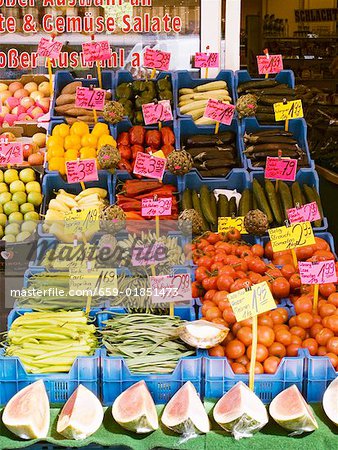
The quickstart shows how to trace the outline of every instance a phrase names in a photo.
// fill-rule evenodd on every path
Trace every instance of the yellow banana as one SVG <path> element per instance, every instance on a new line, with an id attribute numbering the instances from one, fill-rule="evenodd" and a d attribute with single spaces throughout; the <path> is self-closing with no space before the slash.
<path id="1" fill-rule="evenodd" d="M 57 194 L 66 195 L 66 196 L 74 199 L 77 196 L 74 194 L 69 193 L 63 189 L 59 189 L 59 191 L 57 191 Z"/>
<path id="2" fill-rule="evenodd" d="M 53 209 L 59 211 L 65 212 L 66 213 L 70 211 L 70 208 L 66 205 L 64 203 L 57 201 L 59 200 L 53 199 L 52 199 L 49 204 L 49 209 Z"/>
<path id="3" fill-rule="evenodd" d="M 64 204 L 70 208 L 75 207 L 77 206 L 77 202 L 74 199 L 63 194 L 59 194 L 56 196 L 56 200 Z"/>
<path id="4" fill-rule="evenodd" d="M 102 198 L 106 198 L 108 193 L 106 189 L 100 188 L 89 188 L 80 192 L 75 198 L 76 201 L 80 201 L 79 200 L 92 195 L 95 194 Z"/>

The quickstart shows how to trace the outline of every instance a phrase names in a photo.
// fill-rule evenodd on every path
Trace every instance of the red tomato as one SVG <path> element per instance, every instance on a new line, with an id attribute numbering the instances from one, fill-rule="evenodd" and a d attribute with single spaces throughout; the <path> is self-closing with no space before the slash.
<path id="1" fill-rule="evenodd" d="M 291 290 L 294 291 L 298 289 L 300 289 L 301 285 L 301 279 L 299 274 L 297 273 L 294 274 L 290 276 L 292 277 L 289 278 L 289 282 Z"/>
<path id="2" fill-rule="evenodd" d="M 277 308 L 274 310 L 270 311 L 270 316 L 274 324 L 275 325 L 279 324 L 283 324 L 286 320 L 284 320 L 284 318 L 283 314 L 279 311 L 283 308 Z"/>
<path id="3" fill-rule="evenodd" d="M 234 373 L 237 374 L 244 374 L 246 373 L 246 369 L 244 365 L 236 362 L 232 362 L 234 363 L 231 363 L 231 367 Z"/>
<path id="4" fill-rule="evenodd" d="M 217 278 L 216 276 L 213 276 L 203 279 L 202 284 L 203 288 L 207 290 L 213 290 L 217 289 Z"/>
<path id="5" fill-rule="evenodd" d="M 216 233 L 210 232 L 209 234 L 208 232 L 206 239 L 209 243 L 214 244 L 216 244 L 221 238 L 218 233 Z"/>
<path id="6" fill-rule="evenodd" d="M 271 268 L 266 271 L 266 275 L 269 275 L 270 277 L 277 278 L 282 276 L 282 273 L 280 269 L 275 267 L 274 267 L 272 268 Z"/>
<path id="7" fill-rule="evenodd" d="M 206 292 L 204 296 L 204 301 L 213 301 L 213 299 L 214 295 L 219 291 L 214 290 L 210 290 Z"/>
<path id="8" fill-rule="evenodd" d="M 236 362 L 241 364 L 245 366 L 250 362 L 249 358 L 248 358 L 245 353 L 244 355 L 236 359 Z"/>
<path id="9" fill-rule="evenodd" d="M 274 374 L 276 371 L 280 362 L 280 360 L 278 357 L 274 356 L 269 356 L 264 362 L 263 366 L 264 368 L 264 372 L 268 374 Z"/>
<path id="10" fill-rule="evenodd" d="M 332 364 L 335 369 L 336 370 L 337 370 L 338 364 L 338 356 L 335 354 L 331 352 L 330 352 L 325 355 L 325 356 L 329 358 Z"/>
<path id="11" fill-rule="evenodd" d="M 206 312 L 205 316 L 208 321 L 212 321 L 213 319 L 222 317 L 222 312 L 217 308 L 219 307 L 210 307 Z"/>
<path id="12" fill-rule="evenodd" d="M 290 285 L 287 279 L 283 277 L 279 277 L 272 281 L 272 292 L 274 297 L 280 298 L 284 298 L 289 296 L 290 292 Z"/>
<path id="13" fill-rule="evenodd" d="M 267 268 L 266 263 L 262 260 L 258 258 L 256 258 L 249 262 L 248 267 L 250 271 L 253 271 L 260 274 L 264 274 L 266 272 Z"/>
<path id="14" fill-rule="evenodd" d="M 239 330 L 242 326 L 239 322 L 235 322 L 232 327 L 232 333 L 236 336 Z"/>
<path id="15" fill-rule="evenodd" d="M 202 306 L 201 311 L 202 315 L 205 317 L 207 310 L 213 307 L 215 307 L 217 306 L 214 302 L 210 301 L 204 301 Z"/>
<path id="16" fill-rule="evenodd" d="M 200 282 L 194 281 L 192 284 L 192 297 L 194 298 L 198 298 L 202 296 L 204 291 L 202 287 L 199 283 Z"/>
<path id="17" fill-rule="evenodd" d="M 230 290 L 230 286 L 234 283 L 234 279 L 231 277 L 227 275 L 218 275 L 217 280 L 217 288 L 220 290 L 224 290 L 228 291 Z"/>
<path id="18" fill-rule="evenodd" d="M 201 282 L 206 278 L 209 276 L 208 273 L 207 268 L 205 267 L 197 267 L 197 269 L 195 271 L 195 280 L 199 282 Z"/>
<path id="19" fill-rule="evenodd" d="M 227 300 L 228 292 L 226 291 L 216 291 L 213 297 L 213 301 L 217 304 L 221 301 L 223 300 L 223 301 Z M 230 307 L 230 302 L 229 305 Z"/>
<path id="20" fill-rule="evenodd" d="M 267 347 L 271 346 L 275 339 L 275 333 L 271 327 L 264 325 L 258 325 L 258 343 L 263 345 Z"/>
<path id="21" fill-rule="evenodd" d="M 249 271 L 248 274 L 248 276 L 250 280 L 253 284 L 257 284 L 261 282 L 262 276 L 262 275 L 252 271 Z"/>
<path id="22" fill-rule="evenodd" d="M 296 316 L 296 321 L 298 326 L 303 328 L 306 329 L 311 328 L 314 322 L 313 320 L 313 316 L 309 313 L 305 313 L 307 312 L 303 313 L 302 313 Z"/>
<path id="23" fill-rule="evenodd" d="M 325 284 L 320 284 L 319 287 L 319 293 L 326 298 L 327 298 L 332 294 L 336 292 L 336 288 L 335 284 L 331 283 L 327 283 Z"/>
<path id="24" fill-rule="evenodd" d="M 336 355 L 338 355 L 338 337 L 331 337 L 327 342 L 326 347 L 328 351 L 328 352 L 333 353 Z"/>
<path id="25" fill-rule="evenodd" d="M 231 307 L 228 307 L 223 310 L 223 318 L 228 324 L 232 324 L 236 322 L 236 318 Z"/>
<path id="26" fill-rule="evenodd" d="M 291 330 L 289 330 L 292 335 L 295 335 L 299 337 L 303 340 L 305 339 L 306 333 L 305 329 L 302 328 L 298 326 L 294 326 L 289 329 Z"/>
<path id="27" fill-rule="evenodd" d="M 257 344 L 256 360 L 259 362 L 263 362 L 269 355 L 269 352 L 266 346 L 261 344 Z M 247 349 L 246 354 L 251 361 L 252 346 L 251 344 Z"/>
<path id="28" fill-rule="evenodd" d="M 225 355 L 229 358 L 237 359 L 238 358 L 244 355 L 245 351 L 245 346 L 240 340 L 236 339 L 227 344 L 225 348 Z"/>
<path id="29" fill-rule="evenodd" d="M 219 273 L 219 277 L 221 275 L 226 275 L 233 278 L 236 274 L 236 272 L 234 268 L 230 265 L 225 265 L 220 269 Z"/>
<path id="30" fill-rule="evenodd" d="M 335 293 L 330 294 L 327 300 L 328 302 L 328 303 L 332 304 L 337 307 L 338 307 L 338 292 L 333 292 Z"/>
<path id="31" fill-rule="evenodd" d="M 305 312 L 310 313 L 312 313 L 313 306 L 312 301 L 309 297 L 304 296 L 300 296 L 294 303 L 295 310 L 296 314 L 300 314 Z"/>
<path id="32" fill-rule="evenodd" d="M 251 251 L 253 254 L 254 255 L 259 257 L 262 258 L 264 254 L 264 248 L 260 244 L 256 244 L 251 247 Z"/>
<path id="33" fill-rule="evenodd" d="M 322 320 L 326 320 L 327 327 L 331 329 L 335 334 L 338 334 L 338 315 L 331 315 L 333 316 L 324 317 L 326 318 Z"/>
<path id="34" fill-rule="evenodd" d="M 198 249 L 202 250 L 209 245 L 209 243 L 206 239 L 202 238 L 200 238 L 197 242 L 196 244 Z"/>
<path id="35" fill-rule="evenodd" d="M 234 229 L 236 228 L 231 228 L 227 233 L 227 237 L 229 240 L 230 241 L 239 241 L 241 239 L 241 235 L 239 231 L 240 230 Z"/>
<path id="36" fill-rule="evenodd" d="M 328 328 L 323 328 L 322 326 L 322 328 L 315 336 L 315 338 L 317 342 L 320 346 L 326 346 L 329 339 L 335 336 L 332 330 Z"/>
<path id="37" fill-rule="evenodd" d="M 312 338 L 316 338 L 316 335 L 323 329 L 323 325 L 319 323 L 314 323 L 310 329 L 310 335 Z"/>
<path id="38" fill-rule="evenodd" d="M 268 314 L 262 314 L 258 316 L 258 325 L 267 326 L 271 328 L 273 328 L 274 323 L 273 322 L 271 318 Z"/>
<path id="39" fill-rule="evenodd" d="M 291 337 L 291 344 L 296 344 L 300 346 L 301 346 L 302 342 L 302 340 L 299 336 L 292 334 Z"/>
<path id="40" fill-rule="evenodd" d="M 319 346 L 317 351 L 317 355 L 320 356 L 324 356 L 326 355 L 327 351 L 325 346 Z"/>
<path id="41" fill-rule="evenodd" d="M 318 346 L 318 344 L 316 340 L 312 338 L 308 338 L 303 341 L 302 346 L 303 348 L 307 348 L 309 351 L 310 355 L 314 356 L 315 355 L 317 354 Z"/>
<path id="42" fill-rule="evenodd" d="M 254 372 L 256 374 L 260 374 L 264 373 L 264 369 L 262 364 L 260 362 L 256 361 L 255 363 L 255 367 Z M 246 366 L 247 373 L 251 372 L 250 371 L 250 364 L 252 363 L 248 363 Z"/>
<path id="43" fill-rule="evenodd" d="M 273 259 L 274 253 L 272 249 L 272 245 L 270 240 L 265 246 L 264 248 L 265 256 L 270 260 L 272 260 Z"/>
<path id="44" fill-rule="evenodd" d="M 248 279 L 237 279 L 232 284 L 230 288 L 230 292 L 234 292 L 244 288 L 252 286 L 252 284 L 250 280 Z"/>
<path id="45" fill-rule="evenodd" d="M 336 307 L 333 305 L 329 303 L 328 303 L 321 305 L 319 308 L 319 315 L 323 318 L 327 316 L 330 316 L 336 313 Z"/>
<path id="46" fill-rule="evenodd" d="M 298 351 L 301 346 L 301 342 L 300 344 L 296 344 L 292 343 L 286 347 L 287 356 L 294 357 L 298 355 Z"/>
<path id="47" fill-rule="evenodd" d="M 244 327 L 240 328 L 236 336 L 246 347 L 252 344 L 252 328 L 247 326 L 242 326 Z"/>
<path id="48" fill-rule="evenodd" d="M 290 332 L 291 331 L 281 329 L 275 332 L 275 339 L 276 341 L 281 343 L 282 344 L 286 347 L 292 343 L 292 336 Z"/>
<path id="49" fill-rule="evenodd" d="M 225 265 L 221 262 L 217 262 L 217 261 L 215 262 L 211 265 L 210 270 L 213 272 L 217 271 L 217 272 Z"/>
<path id="50" fill-rule="evenodd" d="M 282 276 L 289 280 L 292 275 L 296 272 L 296 270 L 293 264 L 285 264 L 281 269 Z"/>
<path id="51" fill-rule="evenodd" d="M 297 326 L 297 321 L 296 316 L 292 316 L 291 318 L 290 316 L 289 323 L 289 327 L 293 327 Z"/>
<path id="52" fill-rule="evenodd" d="M 225 355 L 224 348 L 220 345 L 218 345 L 208 350 L 209 356 L 220 357 L 224 357 Z"/>
<path id="53" fill-rule="evenodd" d="M 274 342 L 269 348 L 269 355 L 272 356 L 276 356 L 280 358 L 283 358 L 285 355 L 286 357 L 286 349 L 284 345 L 278 342 Z"/>

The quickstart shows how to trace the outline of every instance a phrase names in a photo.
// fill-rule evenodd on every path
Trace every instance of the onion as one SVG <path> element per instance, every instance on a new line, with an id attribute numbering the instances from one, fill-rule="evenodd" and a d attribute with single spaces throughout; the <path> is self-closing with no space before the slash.
<path id="1" fill-rule="evenodd" d="M 211 348 L 215 346 L 221 342 L 225 339 L 229 331 L 229 329 L 223 325 L 214 323 L 204 320 L 196 320 L 198 321 L 188 322 L 183 326 L 179 328 L 179 335 L 180 339 L 192 347 L 204 349 Z"/>

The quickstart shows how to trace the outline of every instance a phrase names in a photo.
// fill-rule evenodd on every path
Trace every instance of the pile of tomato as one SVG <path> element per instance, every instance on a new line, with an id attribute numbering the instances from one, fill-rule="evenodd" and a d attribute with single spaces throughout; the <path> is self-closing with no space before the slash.
<path id="1" fill-rule="evenodd" d="M 235 373 L 249 373 L 252 339 L 252 319 L 237 322 L 227 297 L 229 293 L 266 281 L 277 304 L 284 298 L 288 298 L 293 302 L 296 315 L 289 318 L 289 309 L 280 307 L 258 316 L 258 341 L 255 372 L 274 374 L 283 356 L 297 356 L 299 348 L 307 348 L 311 355 L 329 356 L 334 368 L 338 371 L 338 294 L 334 283 L 320 285 L 318 310 L 313 312 L 313 286 L 303 286 L 290 251 L 273 253 L 270 241 L 264 247 L 259 244 L 251 245 L 241 240 L 241 234 L 234 229 L 226 233 L 208 233 L 195 240 L 190 248 L 193 260 L 197 267 L 193 284 L 193 296 L 202 300 L 202 319 L 227 326 L 231 331 L 221 344 L 209 350 L 210 356 L 226 357 Z M 297 260 L 318 261 L 335 259 L 327 242 L 321 238 L 315 237 L 316 243 L 312 246 L 296 249 Z"/>

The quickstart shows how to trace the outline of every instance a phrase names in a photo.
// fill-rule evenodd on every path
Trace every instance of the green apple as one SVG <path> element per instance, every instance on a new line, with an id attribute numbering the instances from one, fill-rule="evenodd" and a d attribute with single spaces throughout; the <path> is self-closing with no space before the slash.
<path id="1" fill-rule="evenodd" d="M 24 220 L 27 221 L 38 221 L 39 219 L 39 214 L 37 212 L 33 211 L 29 212 L 28 211 L 25 215 L 24 213 Z"/>
<path id="2" fill-rule="evenodd" d="M 32 221 L 24 221 L 21 226 L 21 231 L 26 231 L 32 233 L 36 230 L 37 225 L 36 222 Z"/>
<path id="3" fill-rule="evenodd" d="M 9 201 L 3 205 L 4 212 L 8 217 L 11 213 L 15 212 L 18 212 L 19 210 L 19 205 L 15 202 L 13 201 Z"/>
<path id="4" fill-rule="evenodd" d="M 4 175 L 4 179 L 5 183 L 10 184 L 14 181 L 19 180 L 19 178 L 18 171 L 15 169 L 9 169 L 5 171 Z"/>
<path id="5" fill-rule="evenodd" d="M 28 195 L 27 199 L 29 203 L 33 204 L 35 206 L 40 206 L 42 202 L 43 197 L 41 196 L 43 195 L 37 192 L 30 192 Z"/>
<path id="6" fill-rule="evenodd" d="M 21 242 L 27 239 L 31 236 L 31 233 L 27 231 L 23 231 L 25 232 L 20 232 L 16 237 L 16 242 Z"/>
<path id="7" fill-rule="evenodd" d="M 15 235 L 19 234 L 20 230 L 20 225 L 17 223 L 10 223 L 12 224 L 8 224 L 5 228 L 5 234 L 8 235 Z"/>
<path id="8" fill-rule="evenodd" d="M 34 192 L 41 193 L 41 188 L 40 184 L 36 181 L 32 181 L 27 183 L 25 188 L 27 193 Z"/>
<path id="9" fill-rule="evenodd" d="M 27 202 L 27 194 L 24 192 L 15 192 L 12 197 L 13 202 L 14 201 L 20 205 L 21 205 Z"/>
<path id="10" fill-rule="evenodd" d="M 16 192 L 25 192 L 26 188 L 25 189 L 25 184 L 21 181 L 20 180 L 16 180 L 10 184 L 10 191 L 13 195 Z"/>
<path id="11" fill-rule="evenodd" d="M 3 205 L 8 202 L 11 201 L 12 197 L 12 194 L 9 192 L 4 192 L 0 194 L 0 204 Z"/>
<path id="12" fill-rule="evenodd" d="M 20 171 L 19 176 L 20 180 L 24 182 L 24 183 L 28 183 L 34 181 L 35 181 L 36 178 L 34 170 L 31 168 L 26 168 Z"/>
<path id="13" fill-rule="evenodd" d="M 9 191 L 8 186 L 6 183 L 2 182 L 0 184 L 0 193 L 7 192 Z"/>
<path id="14" fill-rule="evenodd" d="M 22 222 L 23 220 L 23 214 L 20 212 L 14 212 L 10 214 L 8 218 L 9 223 Z"/>
<path id="15" fill-rule="evenodd" d="M 33 212 L 35 210 L 34 205 L 33 205 L 30 203 L 25 203 L 21 205 L 20 206 L 20 212 L 23 214 L 25 214 L 29 212 Z"/>
<path id="16" fill-rule="evenodd" d="M 1 239 L 7 242 L 14 243 L 12 242 L 16 242 L 16 238 L 15 235 L 11 234 L 8 234 L 6 235 Z"/>
<path id="17" fill-rule="evenodd" d="M 7 222 L 7 217 L 4 213 L 0 213 L 0 225 L 3 227 L 5 227 Z"/>

